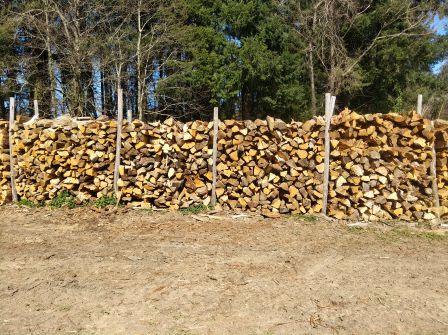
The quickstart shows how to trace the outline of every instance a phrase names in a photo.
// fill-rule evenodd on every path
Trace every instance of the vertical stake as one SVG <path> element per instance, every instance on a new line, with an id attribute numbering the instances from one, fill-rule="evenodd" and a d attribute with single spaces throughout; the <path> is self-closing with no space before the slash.
<path id="1" fill-rule="evenodd" d="M 440 224 L 440 219 L 441 215 L 440 210 L 440 204 L 439 193 L 437 175 L 437 154 L 435 144 L 435 138 L 434 136 L 434 141 L 432 149 L 432 156 L 433 156 L 430 168 L 430 172 L 432 179 L 433 200 L 433 204 L 435 208 L 437 220 L 437 223 Z M 435 132 L 434 121 L 431 121 L 431 125 L 435 136 L 436 130 Z"/>
<path id="2" fill-rule="evenodd" d="M 36 120 L 39 119 L 39 111 L 38 100 L 34 100 L 34 117 Z"/>
<path id="3" fill-rule="evenodd" d="M 10 99 L 9 126 L 9 145 L 10 167 L 10 178 L 11 186 L 12 198 L 13 202 L 17 202 L 18 200 L 15 181 L 15 174 L 13 152 L 13 129 L 15 122 L 14 117 L 15 119 L 15 101 L 14 97 L 11 97 Z"/>
<path id="4" fill-rule="evenodd" d="M 216 196 L 217 171 L 216 160 L 217 162 L 217 153 L 218 131 L 219 120 L 218 113 L 218 107 L 214 107 L 213 118 L 213 143 L 212 164 L 212 184 L 211 203 L 210 201 L 211 206 L 215 206 L 217 201 Z"/>
<path id="5" fill-rule="evenodd" d="M 324 164 L 323 187 L 323 193 L 322 214 L 327 216 L 327 210 L 329 187 L 329 181 L 330 159 L 330 137 L 329 133 L 330 129 L 331 121 L 335 105 L 336 97 L 331 95 L 330 93 L 326 93 L 325 96 L 325 157 Z"/>
<path id="6" fill-rule="evenodd" d="M 421 116 L 423 116 L 423 98 L 421 94 L 418 95 L 417 109 L 417 113 Z"/>
<path id="7" fill-rule="evenodd" d="M 437 175 L 437 166 L 435 143 L 435 138 L 432 149 L 432 159 L 430 167 L 430 173 L 432 180 L 433 202 L 433 207 L 435 212 L 438 224 L 440 224 L 440 203 L 438 186 Z M 423 98 L 421 94 L 418 95 L 417 113 L 423 117 Z M 435 135 L 434 121 L 431 121 L 431 128 Z"/>
<path id="8" fill-rule="evenodd" d="M 118 185 L 119 173 L 119 169 L 121 157 L 121 136 L 122 132 L 123 110 L 123 91 L 120 87 L 117 92 L 118 94 L 117 126 L 116 147 L 115 161 L 114 172 L 114 192 L 117 199 L 120 198 L 119 194 Z"/>
<path id="9" fill-rule="evenodd" d="M 127 112 L 127 120 L 128 122 L 132 122 L 132 110 L 128 109 Z"/>

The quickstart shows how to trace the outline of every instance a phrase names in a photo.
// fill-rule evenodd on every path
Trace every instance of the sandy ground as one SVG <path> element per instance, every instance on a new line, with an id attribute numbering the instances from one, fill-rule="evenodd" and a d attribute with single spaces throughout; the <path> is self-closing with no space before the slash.
<path id="1" fill-rule="evenodd" d="M 383 225 L 363 229 L 351 228 L 340 222 L 306 222 L 295 216 L 272 220 L 255 216 L 234 218 L 230 215 L 215 214 L 218 218 L 184 216 L 179 213 L 164 213 L 121 209 L 98 211 L 88 208 L 68 210 L 29 209 L 9 206 L 0 208 L 0 334 L 259 334 L 448 334 L 448 233 Z"/>

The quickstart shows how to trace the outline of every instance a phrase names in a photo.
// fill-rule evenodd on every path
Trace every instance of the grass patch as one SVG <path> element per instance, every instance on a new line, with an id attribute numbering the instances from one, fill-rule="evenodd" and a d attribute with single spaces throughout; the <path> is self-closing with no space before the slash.
<path id="1" fill-rule="evenodd" d="M 116 197 L 102 196 L 104 197 L 98 198 L 95 202 L 95 206 L 99 208 L 104 208 L 108 206 L 114 206 L 118 205 L 118 201 Z"/>
<path id="2" fill-rule="evenodd" d="M 419 239 L 434 241 L 441 241 L 448 240 L 448 236 L 445 232 L 430 231 L 417 229 L 395 228 L 391 230 L 385 231 L 381 231 L 372 228 L 368 230 L 373 232 L 379 240 L 391 242 L 400 240 Z M 351 228 L 350 231 L 356 231 Z"/>
<path id="3" fill-rule="evenodd" d="M 32 208 L 36 208 L 42 206 L 38 203 L 36 203 L 30 200 L 23 198 L 16 203 L 20 206 L 28 207 Z"/>
<path id="4" fill-rule="evenodd" d="M 448 237 L 445 233 L 441 233 L 430 231 L 423 231 L 407 229 L 393 229 L 391 233 L 392 235 L 398 238 L 421 238 L 435 241 L 439 240 L 443 240 L 447 238 Z"/>
<path id="5" fill-rule="evenodd" d="M 183 215 L 187 215 L 198 214 L 207 210 L 212 209 L 212 207 L 201 204 L 200 205 L 192 206 L 185 208 L 181 208 L 180 211 Z"/>
<path id="6" fill-rule="evenodd" d="M 75 197 L 72 195 L 67 191 L 62 191 L 54 198 L 50 200 L 49 205 L 52 208 L 59 208 L 66 207 L 70 209 L 74 209 L 77 205 Z"/>
<path id="7" fill-rule="evenodd" d="M 146 214 L 153 214 L 154 212 L 155 211 L 151 208 L 143 208 L 139 209 L 140 212 Z"/>
<path id="8" fill-rule="evenodd" d="M 293 219 L 307 222 L 308 223 L 316 223 L 318 220 L 319 219 L 315 216 L 308 214 L 293 214 L 292 217 Z"/>
<path id="9" fill-rule="evenodd" d="M 426 232 L 425 232 L 421 234 L 422 236 L 423 237 L 430 240 L 443 240 L 447 239 L 448 235 L 447 237 L 446 233 L 427 232 Z"/>

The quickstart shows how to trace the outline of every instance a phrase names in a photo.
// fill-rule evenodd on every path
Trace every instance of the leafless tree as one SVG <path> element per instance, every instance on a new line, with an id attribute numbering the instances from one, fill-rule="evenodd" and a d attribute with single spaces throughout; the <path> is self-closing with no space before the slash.
<path id="1" fill-rule="evenodd" d="M 364 1 L 358 0 L 280 0 L 278 4 L 280 8 L 288 6 L 290 15 L 288 18 L 296 31 L 303 39 L 307 46 L 306 51 L 310 81 L 311 103 L 311 110 L 314 115 L 317 109 L 316 86 L 316 67 L 319 66 L 324 72 L 326 80 L 326 90 L 336 95 L 340 93 L 342 88 L 349 91 L 362 85 L 358 70 L 360 62 L 379 44 L 403 36 L 420 36 L 427 33 L 420 29 L 432 13 L 424 11 L 414 0 L 393 0 L 381 15 L 383 19 L 373 36 L 366 36 L 367 41 L 354 50 L 348 48 L 346 37 L 352 33 L 360 19 L 371 9 L 373 0 Z M 406 23 L 400 26 L 400 30 L 390 30 L 398 22 Z"/>

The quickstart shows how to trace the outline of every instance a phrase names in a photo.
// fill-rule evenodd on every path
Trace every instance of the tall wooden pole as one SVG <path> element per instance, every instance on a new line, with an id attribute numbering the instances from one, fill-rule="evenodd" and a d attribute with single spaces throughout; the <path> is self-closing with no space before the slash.
<path id="1" fill-rule="evenodd" d="M 39 118 L 39 111 L 38 100 L 34 100 L 34 118 L 37 119 Z"/>
<path id="2" fill-rule="evenodd" d="M 219 120 L 218 111 L 218 107 L 214 107 L 213 120 L 213 142 L 212 163 L 212 187 L 211 200 L 210 204 L 211 206 L 215 206 L 217 201 L 216 194 L 217 172 L 217 168 L 216 164 L 217 158 L 217 152 L 218 132 Z"/>
<path id="3" fill-rule="evenodd" d="M 433 198 L 433 204 L 435 208 L 436 212 L 436 216 L 439 224 L 440 222 L 440 215 L 441 217 L 440 208 L 440 204 L 439 193 L 437 175 L 437 153 L 435 147 L 435 138 L 434 141 L 432 149 L 432 154 L 433 158 L 431 163 L 430 172 L 431 175 L 433 180 L 432 182 Z M 435 133 L 434 121 L 431 121 L 432 128 Z"/>
<path id="4" fill-rule="evenodd" d="M 325 96 L 325 156 L 324 163 L 323 186 L 322 214 L 327 215 L 328 198 L 329 190 L 329 182 L 330 160 L 330 136 L 329 132 L 330 130 L 331 120 L 333 113 L 335 105 L 336 97 L 331 95 L 330 93 L 326 93 Z"/>
<path id="5" fill-rule="evenodd" d="M 18 200 L 16 187 L 15 180 L 15 175 L 14 162 L 13 153 L 14 155 L 13 146 L 13 129 L 15 122 L 15 101 L 14 97 L 10 97 L 9 125 L 9 142 L 10 170 L 10 177 L 12 197 L 13 202 L 17 202 Z"/>
<path id="6" fill-rule="evenodd" d="M 423 98 L 421 94 L 418 95 L 417 108 L 417 113 L 422 116 L 423 116 Z"/>
<path id="7" fill-rule="evenodd" d="M 432 149 L 432 161 L 430 167 L 430 173 L 432 180 L 433 204 L 434 209 L 436 213 L 437 223 L 440 223 L 440 203 L 438 186 L 437 175 L 437 171 L 436 167 L 437 161 L 435 146 L 435 138 Z M 421 94 L 418 95 L 417 113 L 423 117 L 423 98 Z M 431 127 L 434 133 L 435 133 L 434 121 L 431 121 Z"/>
<path id="8" fill-rule="evenodd" d="M 117 125 L 116 148 L 115 160 L 114 173 L 114 192 L 117 199 L 119 198 L 118 182 L 119 176 L 119 169 L 121 158 L 121 136 L 122 132 L 123 112 L 123 91 L 120 87 L 117 92 L 118 94 Z"/>

